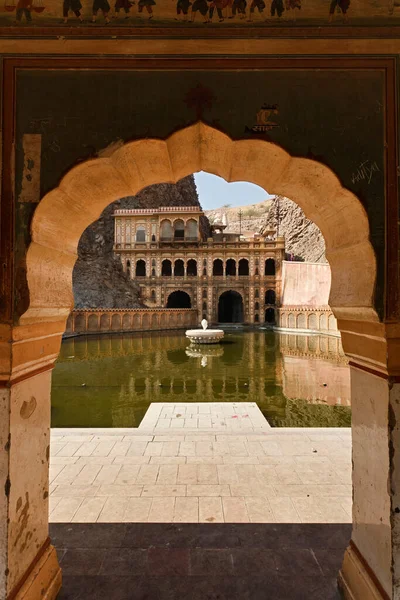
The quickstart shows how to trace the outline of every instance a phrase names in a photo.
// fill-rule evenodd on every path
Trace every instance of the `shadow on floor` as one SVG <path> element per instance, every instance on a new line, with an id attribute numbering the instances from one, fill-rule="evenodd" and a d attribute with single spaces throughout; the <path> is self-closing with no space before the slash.
<path id="1" fill-rule="evenodd" d="M 336 584 L 337 574 L 351 534 L 351 525 L 341 524 L 116 524 L 51 524 L 50 529 L 52 542 L 56 546 L 63 571 L 63 587 L 58 600 L 284 600 L 336 600 L 340 598 Z"/>

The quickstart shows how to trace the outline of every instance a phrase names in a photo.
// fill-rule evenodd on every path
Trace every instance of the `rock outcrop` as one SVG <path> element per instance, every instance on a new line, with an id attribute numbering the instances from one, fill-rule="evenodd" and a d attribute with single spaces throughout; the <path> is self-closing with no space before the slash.
<path id="1" fill-rule="evenodd" d="M 82 235 L 78 247 L 78 258 L 73 273 L 73 285 L 75 304 L 75 308 L 91 308 L 95 307 L 110 308 L 133 308 L 142 306 L 139 298 L 138 287 L 124 272 L 119 258 L 114 257 L 113 251 L 114 229 L 114 220 L 112 216 L 115 209 L 122 208 L 156 208 L 162 206 L 200 206 L 196 187 L 193 176 L 189 176 L 174 184 L 161 184 L 149 186 L 134 196 L 120 199 L 107 207 L 98 220 L 88 227 Z M 205 217 L 200 224 L 207 236 L 209 232 L 209 224 Z"/>
<path id="2" fill-rule="evenodd" d="M 223 207 L 205 212 L 210 221 L 220 220 L 225 212 L 228 222 L 227 232 L 251 232 L 263 234 L 267 229 L 276 228 L 279 214 L 279 232 L 285 239 L 287 255 L 296 260 L 311 262 L 326 262 L 325 253 L 325 242 L 321 232 L 315 224 L 306 218 L 301 208 L 289 199 L 278 195 L 272 199 L 267 199 L 263 202 L 257 204 L 232 208 L 228 207 Z"/>
<path id="3" fill-rule="evenodd" d="M 298 205 L 285 197 L 277 196 L 272 203 L 263 228 L 261 228 L 260 233 L 269 228 L 276 225 L 279 211 L 279 233 L 285 237 L 286 251 L 287 255 L 292 255 L 295 260 L 300 260 L 308 262 L 326 262 L 325 251 L 325 241 L 321 232 L 317 226 L 311 221 L 306 218 L 304 213 Z"/>

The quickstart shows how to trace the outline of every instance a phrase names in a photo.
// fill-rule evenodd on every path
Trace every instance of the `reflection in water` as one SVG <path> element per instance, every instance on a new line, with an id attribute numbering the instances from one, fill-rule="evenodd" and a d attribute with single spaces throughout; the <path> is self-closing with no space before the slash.
<path id="1" fill-rule="evenodd" d="M 127 334 L 80 337 L 64 340 L 53 376 L 52 407 L 52 425 L 56 427 L 138 427 L 151 402 L 255 401 L 273 426 L 348 426 L 350 422 L 350 394 L 349 371 L 339 338 L 282 334 L 266 331 L 226 332 L 226 342 L 216 347 L 192 347 L 181 332 L 157 332 L 146 334 Z"/>

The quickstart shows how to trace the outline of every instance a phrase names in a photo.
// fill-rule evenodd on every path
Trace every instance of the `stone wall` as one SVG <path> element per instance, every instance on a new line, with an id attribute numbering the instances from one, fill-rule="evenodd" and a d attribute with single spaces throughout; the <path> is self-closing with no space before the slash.
<path id="1" fill-rule="evenodd" d="M 329 264 L 296 262 L 284 261 L 282 268 L 282 295 L 281 306 L 278 310 L 276 322 L 279 329 L 301 332 L 318 332 L 336 336 L 340 336 L 336 319 L 331 310 L 328 303 L 331 284 L 331 272 Z"/>
<path id="2" fill-rule="evenodd" d="M 282 307 L 287 306 L 294 306 L 317 307 L 329 306 L 329 296 L 331 285 L 331 271 L 328 263 L 322 264 L 298 262 L 284 261 L 282 268 L 282 294 L 281 303 Z"/>
<path id="3" fill-rule="evenodd" d="M 84 310 L 74 310 L 71 314 L 68 319 L 65 333 L 65 337 L 69 337 L 84 334 L 118 332 L 123 332 L 161 330 L 176 329 L 192 327 L 197 325 L 197 310 L 193 309 L 118 309 L 114 310 L 106 309 L 86 309 Z"/>

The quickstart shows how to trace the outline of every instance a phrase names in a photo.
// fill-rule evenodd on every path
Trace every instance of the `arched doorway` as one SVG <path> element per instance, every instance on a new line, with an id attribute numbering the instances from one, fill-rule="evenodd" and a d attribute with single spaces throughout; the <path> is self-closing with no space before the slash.
<path id="1" fill-rule="evenodd" d="M 249 274 L 249 264 L 248 259 L 242 258 L 239 262 L 239 268 L 238 272 L 239 276 L 248 276 Z"/>
<path id="2" fill-rule="evenodd" d="M 274 305 L 276 301 L 276 295 L 275 290 L 271 289 L 268 289 L 265 294 L 265 304 L 270 305 Z"/>
<path id="3" fill-rule="evenodd" d="M 236 261 L 233 259 L 228 259 L 226 262 L 226 275 L 229 276 L 236 276 Z"/>
<path id="4" fill-rule="evenodd" d="M 174 239 L 179 240 L 183 240 L 185 236 L 185 225 L 183 220 L 179 219 L 178 219 L 174 221 Z"/>
<path id="5" fill-rule="evenodd" d="M 238 292 L 231 290 L 221 293 L 219 298 L 218 309 L 218 321 L 221 323 L 242 323 L 244 319 L 243 298 Z"/>
<path id="6" fill-rule="evenodd" d="M 171 293 L 168 298 L 167 304 L 167 308 L 183 308 L 181 309 L 191 308 L 191 299 L 188 293 L 178 290 Z"/>
<path id="7" fill-rule="evenodd" d="M 197 261 L 193 259 L 189 259 L 187 263 L 187 275 L 189 276 L 193 276 L 193 277 L 197 276 Z"/>
<path id="8" fill-rule="evenodd" d="M 163 219 L 165 220 L 161 221 L 160 228 L 160 241 L 168 241 L 172 240 L 173 236 L 173 229 L 171 221 L 167 219 Z"/>
<path id="9" fill-rule="evenodd" d="M 268 276 L 274 276 L 276 271 L 275 262 L 276 261 L 272 258 L 268 258 L 265 262 L 265 275 Z"/>
<path id="10" fill-rule="evenodd" d="M 135 273 L 136 277 L 145 277 L 146 275 L 146 264 L 144 260 L 141 259 L 136 262 L 136 268 Z"/>
<path id="11" fill-rule="evenodd" d="M 224 271 L 223 262 L 221 259 L 215 259 L 213 263 L 213 276 L 223 276 Z"/>
<path id="12" fill-rule="evenodd" d="M 172 264 L 170 260 L 168 259 L 166 259 L 162 261 L 162 266 L 161 275 L 164 276 L 171 276 L 172 274 Z"/>
<path id="13" fill-rule="evenodd" d="M 275 322 L 275 309 L 270 307 L 266 309 L 265 314 L 265 322 L 270 324 L 274 324 Z"/>
<path id="14" fill-rule="evenodd" d="M 145 243 L 146 241 L 146 235 L 145 226 L 143 225 L 138 225 L 136 232 L 136 242 L 139 243 Z"/>
<path id="15" fill-rule="evenodd" d="M 345 351 L 353 357 L 352 374 L 353 378 L 354 412 L 362 426 L 358 428 L 353 456 L 354 496 L 358 504 L 358 511 L 353 512 L 355 540 L 359 554 L 373 564 L 375 541 L 377 549 L 391 545 L 390 504 L 394 497 L 387 484 L 394 472 L 387 467 L 394 465 L 387 450 L 393 438 L 393 428 L 387 426 L 389 388 L 385 379 L 374 385 L 369 408 L 381 407 L 383 416 L 364 411 L 365 391 L 377 375 L 368 372 L 368 367 L 384 374 L 389 370 L 387 360 L 389 353 L 385 330 L 374 308 L 376 261 L 370 237 L 368 218 L 362 204 L 354 194 L 343 187 L 340 181 L 328 167 L 313 160 L 292 157 L 280 147 L 270 142 L 251 139 L 234 141 L 219 131 L 200 122 L 176 132 L 168 140 L 144 139 L 125 144 L 105 158 L 98 158 L 76 165 L 65 176 L 58 187 L 52 190 L 40 201 L 31 224 L 31 243 L 26 256 L 27 277 L 29 290 L 29 307 L 19 319 L 23 341 L 31 351 L 28 355 L 49 365 L 54 363 L 72 304 L 72 271 L 76 258 L 77 245 L 82 232 L 107 205 L 120 198 L 134 194 L 148 185 L 178 180 L 193 172 L 207 170 L 225 177 L 229 181 L 251 181 L 273 192 L 278 191 L 293 199 L 320 228 L 327 243 L 327 257 L 332 269 L 332 283 L 330 304 L 338 318 L 339 327 L 346 333 L 343 343 Z M 40 446 L 30 461 L 36 477 L 45 482 L 48 469 L 44 447 Z M 34 510 L 46 514 L 47 508 L 40 486 L 33 487 L 30 480 L 26 480 L 26 488 L 34 495 Z M 42 338 L 50 342 L 37 352 L 28 337 L 29 326 L 40 324 Z M 14 467 L 29 456 L 25 441 L 28 436 L 21 436 L 19 445 L 12 457 Z M 26 363 L 25 378 L 20 387 L 21 398 L 30 397 L 31 367 Z M 365 524 L 375 523 L 374 503 L 377 498 L 381 503 L 384 526 L 365 528 Z M 39 372 L 35 375 L 42 384 L 43 402 L 50 399 L 50 380 L 45 379 L 46 373 Z M 41 417 L 35 423 L 35 436 L 47 435 L 45 419 Z M 125 164 L 134 164 L 136 169 L 120 171 L 121 158 Z M 348 552 L 347 564 L 358 555 L 350 545 Z M 384 571 L 390 574 L 391 563 L 385 559 Z M 375 457 L 379 458 L 380 469 L 371 467 Z M 147 168 L 152 161 L 158 166 L 151 170 Z"/>
<path id="16" fill-rule="evenodd" d="M 174 264 L 174 276 L 183 277 L 184 275 L 184 264 L 183 260 L 179 259 L 177 259 Z"/>

